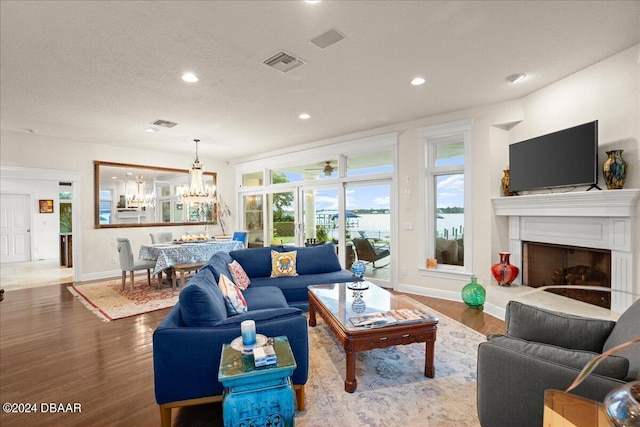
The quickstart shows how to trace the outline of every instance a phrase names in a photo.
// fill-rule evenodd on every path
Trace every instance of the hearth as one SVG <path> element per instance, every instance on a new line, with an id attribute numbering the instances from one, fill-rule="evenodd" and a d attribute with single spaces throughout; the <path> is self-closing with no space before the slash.
<path id="1" fill-rule="evenodd" d="M 529 242 L 523 242 L 523 284 L 533 287 L 538 287 L 554 285 L 578 286 L 597 286 L 611 289 L 611 251 L 599 249 L 553 244 Z M 611 308 L 611 299 L 609 291 L 603 291 L 576 289 L 556 289 L 548 291 L 564 296 L 609 309 Z"/>

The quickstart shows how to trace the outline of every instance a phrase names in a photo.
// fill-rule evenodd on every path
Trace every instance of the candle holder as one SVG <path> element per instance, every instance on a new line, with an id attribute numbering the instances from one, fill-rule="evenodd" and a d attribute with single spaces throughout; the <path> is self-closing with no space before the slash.
<path id="1" fill-rule="evenodd" d="M 238 351 L 244 354 L 252 354 L 253 350 L 258 347 L 261 347 L 267 344 L 269 339 L 265 335 L 257 334 L 256 337 L 256 342 L 252 345 L 246 346 L 243 344 L 243 340 L 242 336 L 235 338 L 230 344 L 233 349 Z"/>

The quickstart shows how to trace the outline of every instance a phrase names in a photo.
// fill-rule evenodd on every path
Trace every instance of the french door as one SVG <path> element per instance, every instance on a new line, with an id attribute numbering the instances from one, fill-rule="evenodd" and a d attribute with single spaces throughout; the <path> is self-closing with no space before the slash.
<path id="1" fill-rule="evenodd" d="M 342 183 L 338 186 L 301 186 L 299 190 L 299 199 L 300 237 L 297 244 L 315 245 L 314 244 L 332 243 L 336 245 L 341 264 L 348 270 L 354 262 L 359 260 L 365 263 L 366 269 L 365 277 L 382 286 L 391 287 L 391 251 L 392 235 L 390 202 L 391 198 L 391 180 L 372 182 Z M 361 244 L 367 245 L 361 250 Z"/>
<path id="2" fill-rule="evenodd" d="M 276 245 L 307 246 L 322 244 L 334 244 L 342 265 L 348 270 L 356 260 L 364 261 L 366 268 L 365 278 L 381 286 L 391 287 L 392 251 L 393 246 L 391 201 L 391 180 L 378 180 L 374 181 L 345 182 L 329 184 L 303 184 L 295 185 L 265 194 L 246 194 L 242 196 L 243 215 L 243 228 L 249 231 L 249 247 Z M 363 249 L 359 246 L 363 243 L 371 247 Z"/>

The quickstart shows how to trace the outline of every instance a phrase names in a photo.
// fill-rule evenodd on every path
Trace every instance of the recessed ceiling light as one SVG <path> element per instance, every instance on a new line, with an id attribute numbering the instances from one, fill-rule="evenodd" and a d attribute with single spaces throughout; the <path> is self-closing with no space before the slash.
<path id="1" fill-rule="evenodd" d="M 417 86 L 424 84 L 426 80 L 422 77 L 415 77 L 411 82 L 412 85 Z"/>
<path id="2" fill-rule="evenodd" d="M 145 132 L 150 133 L 154 133 L 158 131 L 158 129 L 152 128 L 149 128 L 145 129 Z"/>
<path id="3" fill-rule="evenodd" d="M 305 120 L 310 118 L 311 116 L 307 113 L 303 113 L 298 116 L 301 119 Z"/>
<path id="4" fill-rule="evenodd" d="M 521 81 L 526 78 L 526 74 L 522 73 L 515 73 L 517 74 L 512 74 L 506 77 L 505 80 L 513 84 L 514 84 Z"/>
<path id="5" fill-rule="evenodd" d="M 189 72 L 182 74 L 182 80 L 186 82 L 193 83 L 197 82 L 199 81 L 198 77 L 194 74 L 190 72 Z"/>
<path id="6" fill-rule="evenodd" d="M 305 0 L 306 3 L 313 4 L 321 2 L 321 0 Z"/>

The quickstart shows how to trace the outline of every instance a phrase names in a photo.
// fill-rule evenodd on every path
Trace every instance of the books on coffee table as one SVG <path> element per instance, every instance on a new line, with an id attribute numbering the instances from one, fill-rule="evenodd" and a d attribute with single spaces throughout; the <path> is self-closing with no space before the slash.
<path id="1" fill-rule="evenodd" d="M 356 327 L 368 327 L 366 328 L 389 326 L 394 324 L 416 322 L 422 321 L 427 318 L 423 313 L 416 309 L 399 309 L 383 312 L 373 313 L 349 318 L 350 322 Z"/>
<path id="2" fill-rule="evenodd" d="M 258 347 L 253 349 L 254 365 L 257 367 L 265 366 L 275 364 L 277 363 L 277 357 L 273 345 L 264 345 L 266 346 Z"/>

